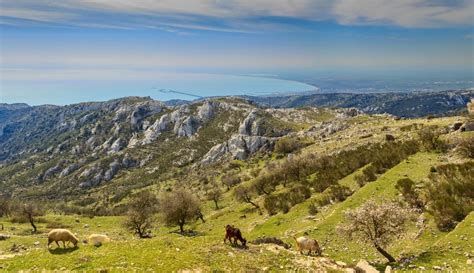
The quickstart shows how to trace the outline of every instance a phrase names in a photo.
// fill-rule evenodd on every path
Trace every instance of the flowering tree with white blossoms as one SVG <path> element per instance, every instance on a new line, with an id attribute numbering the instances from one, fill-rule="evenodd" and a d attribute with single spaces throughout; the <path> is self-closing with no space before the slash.
<path id="1" fill-rule="evenodd" d="M 371 199 L 358 208 L 351 210 L 345 211 L 345 222 L 338 226 L 338 231 L 350 238 L 375 247 L 378 252 L 388 259 L 389 262 L 395 262 L 395 259 L 384 249 L 393 239 L 402 234 L 405 229 L 406 223 L 410 218 L 412 212 L 402 207 L 397 203 L 383 200 L 379 203 Z"/>

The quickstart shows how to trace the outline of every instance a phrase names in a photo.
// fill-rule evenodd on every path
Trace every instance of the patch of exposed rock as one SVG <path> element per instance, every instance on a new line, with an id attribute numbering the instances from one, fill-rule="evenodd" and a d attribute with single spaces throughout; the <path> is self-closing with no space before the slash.
<path id="1" fill-rule="evenodd" d="M 205 165 L 214 163 L 224 158 L 229 156 L 234 159 L 242 160 L 246 159 L 251 155 L 259 151 L 266 152 L 273 150 L 274 144 L 278 138 L 272 138 L 260 136 L 233 135 L 229 140 L 221 144 L 216 145 L 209 150 L 200 162 Z"/>
<path id="2" fill-rule="evenodd" d="M 198 113 L 197 115 L 200 120 L 204 122 L 206 122 L 212 119 L 214 116 L 218 107 L 219 107 L 220 103 L 215 101 L 205 101 L 198 109 Z"/>
<path id="3" fill-rule="evenodd" d="M 194 135 L 200 127 L 200 123 L 199 119 L 193 116 L 189 116 L 180 123 L 176 131 L 177 136 L 182 137 L 188 137 Z"/>
<path id="4" fill-rule="evenodd" d="M 258 118 L 257 110 L 253 109 L 244 120 L 239 127 L 239 129 L 238 133 L 242 135 L 251 136 L 256 136 L 261 135 L 260 120 L 259 116 Z"/>
<path id="5" fill-rule="evenodd" d="M 144 134 L 144 138 L 141 144 L 145 145 L 151 143 L 158 138 L 159 135 L 166 130 L 167 130 L 171 122 L 169 114 L 165 114 L 158 119 L 146 130 Z"/>
<path id="6" fill-rule="evenodd" d="M 148 117 L 154 114 L 161 112 L 164 108 L 164 106 L 161 102 L 153 100 L 148 100 L 150 101 L 143 102 L 136 105 L 133 111 L 130 116 L 130 121 L 132 128 L 136 129 L 140 129 L 140 125 L 144 118 Z"/>
<path id="7" fill-rule="evenodd" d="M 125 148 L 125 142 L 121 139 L 123 138 L 117 138 L 112 144 L 108 150 L 108 154 L 113 154 L 118 152 L 124 148 Z"/>

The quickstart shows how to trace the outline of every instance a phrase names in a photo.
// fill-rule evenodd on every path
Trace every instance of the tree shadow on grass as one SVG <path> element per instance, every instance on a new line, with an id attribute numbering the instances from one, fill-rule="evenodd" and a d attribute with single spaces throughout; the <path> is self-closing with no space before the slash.
<path id="1" fill-rule="evenodd" d="M 177 231 L 172 231 L 169 233 L 174 233 L 187 237 L 192 237 L 205 236 L 205 233 L 197 231 L 190 230 L 186 230 L 183 232 L 176 230 Z"/>
<path id="2" fill-rule="evenodd" d="M 243 250 L 248 250 L 249 248 L 246 244 L 245 246 L 238 244 L 232 244 L 231 242 L 230 246 L 233 248 Z"/>
<path id="3" fill-rule="evenodd" d="M 65 248 L 59 247 L 52 249 L 48 249 L 49 252 L 54 255 L 61 255 L 71 253 L 79 249 L 79 247 L 75 246 L 77 247 L 71 247 Z"/>

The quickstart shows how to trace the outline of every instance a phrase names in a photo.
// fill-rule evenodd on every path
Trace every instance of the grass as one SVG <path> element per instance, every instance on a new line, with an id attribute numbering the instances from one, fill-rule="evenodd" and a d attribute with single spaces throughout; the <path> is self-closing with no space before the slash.
<path id="1" fill-rule="evenodd" d="M 107 269 L 113 272 L 144 271 L 177 271 L 181 269 L 212 271 L 259 271 L 263 269 L 272 271 L 291 270 L 307 270 L 307 264 L 297 262 L 306 258 L 297 254 L 266 245 L 258 246 L 250 245 L 249 249 L 235 248 L 223 243 L 224 228 L 225 224 L 233 224 L 241 228 L 245 238 L 250 241 L 262 236 L 276 236 L 293 245 L 291 234 L 301 235 L 305 233 L 319 241 L 324 246 L 324 253 L 333 259 L 353 264 L 362 258 L 377 262 L 382 269 L 384 260 L 373 249 L 339 237 L 334 228 L 343 220 L 344 210 L 359 206 L 371 197 L 382 198 L 393 198 L 398 195 L 394 185 L 399 178 L 408 177 L 415 181 L 422 181 L 429 173 L 430 167 L 441 163 L 439 154 L 422 152 L 414 155 L 386 172 L 375 181 L 364 186 L 343 202 L 330 205 L 314 217 L 308 217 L 307 207 L 317 195 L 303 203 L 296 205 L 286 214 L 278 214 L 271 217 L 259 214 L 246 204 L 237 203 L 228 191 L 219 205 L 223 208 L 215 211 L 213 202 L 203 202 L 203 211 L 206 217 L 206 223 L 197 222 L 188 227 L 196 231 L 196 236 L 184 236 L 176 233 L 177 228 L 158 225 L 153 231 L 154 239 L 138 239 L 122 227 L 123 217 L 79 217 L 79 223 L 74 216 L 47 215 L 45 219 L 49 222 L 59 222 L 66 225 L 82 239 L 93 233 L 107 233 L 113 241 L 100 247 L 80 244 L 78 249 L 62 250 L 47 250 L 45 246 L 46 242 L 47 223 L 39 223 L 39 234 L 31 234 L 29 224 L 12 224 L 6 219 L 0 219 L 5 226 L 5 233 L 13 235 L 9 240 L 0 241 L 0 270 L 15 271 L 27 269 L 67 270 L 88 271 L 102 269 Z M 437 231 L 428 215 L 426 232 L 414 240 L 414 229 L 410 226 L 404 237 L 389 247 L 389 251 L 399 257 L 414 257 L 413 265 L 429 268 L 449 260 L 451 268 L 462 270 L 468 269 L 465 264 L 465 252 L 472 253 L 472 243 L 462 238 L 472 238 L 474 217 L 472 214 L 450 234 Z M 339 183 L 354 189 L 358 188 L 353 176 L 364 168 L 342 179 Z M 28 248 L 12 258 L 10 250 L 13 244 L 22 245 Z M 454 252 L 449 252 L 450 247 L 455 247 Z"/>
<path id="2" fill-rule="evenodd" d="M 429 173 L 431 167 L 442 163 L 443 158 L 440 154 L 421 152 L 410 157 L 378 177 L 377 181 L 371 182 L 360 188 L 354 178 L 364 167 L 340 180 L 339 184 L 349 187 L 355 193 L 344 201 L 326 206 L 315 216 L 308 216 L 308 206 L 321 195 L 316 193 L 308 200 L 291 208 L 288 213 L 271 216 L 260 215 L 248 205 L 236 202 L 232 196 L 232 191 L 225 193 L 224 198 L 218 205 L 223 208 L 215 211 L 213 201 L 203 201 L 203 212 L 206 218 L 206 223 L 197 222 L 187 227 L 197 232 L 195 236 L 184 236 L 176 233 L 177 228 L 157 224 L 152 239 L 139 240 L 122 227 L 123 218 L 110 216 L 90 218 L 70 216 L 48 215 L 44 217 L 48 223 L 38 223 L 39 232 L 32 235 L 28 224 L 13 224 L 5 218 L 0 218 L 0 223 L 5 224 L 5 230 L 0 232 L 12 235 L 10 239 L 0 242 L 0 271 L 41 270 L 57 270 L 96 271 L 104 268 L 113 272 L 176 271 L 183 269 L 209 271 L 287 271 L 291 270 L 308 271 L 308 265 L 301 262 L 306 257 L 267 245 L 259 246 L 252 245 L 247 249 L 235 248 L 223 243 L 224 229 L 225 224 L 233 224 L 241 229 L 248 241 L 264 236 L 275 236 L 290 244 L 294 244 L 292 235 L 307 235 L 318 240 L 324 248 L 323 253 L 333 259 L 353 264 L 362 258 L 374 262 L 383 270 L 384 258 L 371 248 L 340 237 L 335 228 L 343 221 L 344 211 L 359 206 L 370 198 L 389 199 L 397 198 L 398 193 L 394 186 L 398 179 L 407 177 L 421 184 Z M 408 225 L 406 234 L 386 249 L 398 258 L 411 257 L 412 266 L 430 268 L 448 263 L 453 270 L 466 271 L 473 269 L 466 264 L 466 254 L 474 255 L 472 242 L 463 238 L 474 238 L 474 217 L 472 213 L 456 229 L 446 234 L 437 230 L 429 214 L 425 214 L 425 229 L 418 237 L 415 225 Z M 327 142 L 319 141 L 312 145 L 304 148 L 302 152 L 322 153 L 383 140 L 387 133 L 394 134 L 397 139 L 409 137 L 413 132 L 401 132 L 399 128 L 415 122 L 426 125 L 434 124 L 444 126 L 452 123 L 456 118 L 444 118 L 429 120 L 405 120 L 395 121 L 390 118 L 360 116 L 349 120 L 354 126 L 327 137 Z M 165 142 L 166 134 L 157 143 L 135 151 L 144 157 L 148 154 L 163 154 L 152 159 L 150 166 L 168 166 L 180 155 L 165 152 L 172 146 L 177 150 L 195 151 L 200 156 L 213 145 L 221 142 L 229 137 L 231 131 L 223 133 L 220 129 L 228 118 L 229 113 L 224 113 L 212 123 L 204 126 L 195 139 L 186 144 L 179 140 Z M 151 167 L 121 172 L 113 183 L 104 185 L 91 193 L 91 199 L 123 195 L 123 202 L 127 201 L 128 193 L 145 186 L 150 190 L 162 190 L 184 176 L 173 176 L 161 169 L 149 173 Z M 82 239 L 93 233 L 107 233 L 113 241 L 100 247 L 80 244 L 78 249 L 46 249 L 47 224 L 52 222 L 64 224 Z M 266 162 L 278 160 L 272 157 L 265 159 L 260 159 L 248 165 L 242 164 L 240 174 L 249 173 L 252 168 L 263 168 Z M 282 120 L 270 119 L 272 127 L 295 129 Z M 0 169 L 0 175 L 13 173 L 19 168 L 20 164 Z M 325 120 L 330 118 L 330 112 L 322 112 L 308 118 Z M 26 246 L 26 250 L 15 253 L 9 251 L 14 244 Z M 372 137 L 361 139 L 355 137 L 371 133 Z M 408 266 L 397 265 L 398 269 L 409 270 Z M 192 176 L 188 183 L 194 183 L 198 176 Z M 207 169 L 203 168 L 198 171 L 212 173 Z M 31 175 L 26 172 L 17 178 Z M 370 132 L 364 132 L 365 128 L 370 128 Z M 54 163 L 46 162 L 43 167 Z M 230 127 L 237 127 L 237 122 Z"/>

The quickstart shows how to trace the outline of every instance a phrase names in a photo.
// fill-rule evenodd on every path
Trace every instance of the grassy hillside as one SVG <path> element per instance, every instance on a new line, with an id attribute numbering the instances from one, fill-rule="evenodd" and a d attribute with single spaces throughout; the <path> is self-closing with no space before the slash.
<path id="1" fill-rule="evenodd" d="M 55 249 L 48 251 L 45 246 L 46 242 L 45 232 L 49 229 L 45 224 L 40 224 L 40 234 L 29 235 L 31 227 L 27 224 L 13 224 L 5 219 L 1 221 L 12 238 L 5 241 L 0 241 L 0 258 L 4 270 L 13 271 L 24 269 L 62 269 L 77 270 L 108 269 L 115 271 L 143 270 L 168 271 L 187 269 L 208 271 L 217 270 L 267 270 L 307 269 L 312 266 L 322 266 L 317 258 L 308 258 L 294 252 L 270 245 L 256 246 L 251 244 L 249 249 L 234 248 L 222 242 L 224 234 L 224 225 L 231 223 L 241 228 L 245 237 L 250 241 L 262 236 L 276 236 L 293 245 L 291 235 L 308 234 L 322 243 L 325 256 L 351 264 L 355 263 L 362 258 L 379 262 L 379 267 L 383 267 L 381 257 L 372 249 L 340 238 L 334 228 L 341 222 L 343 210 L 358 206 L 371 197 L 383 198 L 398 195 L 393 185 L 399 178 L 406 177 L 419 181 L 429 175 L 430 167 L 440 163 L 441 158 L 439 154 L 422 152 L 412 156 L 380 176 L 377 180 L 364 186 L 343 202 L 331 205 L 315 217 L 308 217 L 307 207 L 311 199 L 292 208 L 289 213 L 276 215 L 271 217 L 260 215 L 248 206 L 238 203 L 227 193 L 221 205 L 223 209 L 216 211 L 210 202 L 203 205 L 206 223 L 197 222 L 189 228 L 195 232 L 186 236 L 178 234 L 176 228 L 170 228 L 159 225 L 153 231 L 154 239 L 137 239 L 122 227 L 123 217 L 79 217 L 69 216 L 49 215 L 44 218 L 50 222 L 59 222 L 78 234 L 81 239 L 92 233 L 107 233 L 114 241 L 99 247 L 84 245 L 72 250 Z M 465 257 L 466 253 L 472 254 L 472 242 L 462 239 L 474 236 L 472 225 L 472 214 L 450 234 L 437 231 L 430 219 L 423 235 L 414 240 L 414 228 L 410 230 L 404 237 L 390 247 L 390 251 L 400 257 L 417 257 L 409 264 L 428 268 L 443 266 L 443 262 L 448 262 L 451 268 L 457 270 L 470 270 Z M 18 254 L 10 251 L 14 244 L 25 246 L 28 250 L 21 250 Z M 353 174 L 339 182 L 353 185 Z"/>
<path id="2" fill-rule="evenodd" d="M 465 123 L 468 117 L 463 116 L 427 119 L 397 119 L 387 115 L 368 115 L 333 109 L 256 109 L 245 103 L 247 112 L 238 110 L 242 101 L 224 102 L 213 118 L 202 123 L 193 136 L 178 138 L 171 129 L 162 133 L 151 143 L 135 147 L 123 147 L 119 153 L 90 155 L 85 152 L 81 167 L 64 178 L 56 174 L 39 183 L 37 178 L 61 163 L 64 158 L 73 161 L 74 155 L 67 153 L 39 153 L 25 156 L 24 161 L 13 161 L 0 167 L 0 185 L 12 190 L 19 203 L 41 200 L 48 206 L 47 214 L 38 218 L 38 232 L 32 233 L 28 223 L 18 223 L 18 215 L 0 218 L 0 222 L 5 228 L 0 233 L 12 236 L 0 242 L 0 271 L 41 270 L 55 270 L 127 272 L 164 272 L 184 270 L 201 271 L 307 271 L 313 269 L 324 271 L 344 271 L 343 264 L 352 267 L 362 258 L 383 271 L 387 261 L 373 248 L 342 237 L 337 228 L 344 220 L 345 211 L 362 206 L 368 199 L 404 201 L 396 185 L 401 178 L 408 178 L 414 181 L 416 189 L 422 191 L 430 182 L 439 165 L 470 163 L 473 159 L 458 151 L 462 148 L 468 152 L 473 134 L 452 128 L 455 123 Z M 416 214 L 404 233 L 386 248 L 398 261 L 391 265 L 398 270 L 441 269 L 463 271 L 474 270 L 467 262 L 474 254 L 472 242 L 474 219 L 472 212 L 453 230 L 440 232 L 434 215 L 427 209 Z M 186 188 L 199 199 L 205 221 L 192 221 L 185 226 L 187 233 L 180 234 L 177 227 L 165 226 L 161 218 L 155 223 L 151 239 L 139 239 L 124 227 L 125 213 L 134 194 L 144 191 L 160 194 L 174 191 L 177 185 Z M 291 147 L 283 152 L 270 149 L 258 151 L 241 160 L 235 160 L 228 154 L 212 164 L 200 164 L 200 160 L 213 146 L 223 144 L 227 149 L 236 143 L 230 141 L 253 110 L 257 113 L 249 128 L 262 134 L 249 133 L 245 141 L 264 137 L 278 143 L 282 134 Z M 77 249 L 46 249 L 47 231 L 57 227 L 68 228 L 82 240 L 94 233 L 106 233 L 113 241 L 98 247 L 81 243 Z M 131 168 L 124 165 L 111 180 L 88 188 L 78 187 L 83 172 L 98 166 L 105 172 L 113 162 L 123 162 L 129 158 L 138 161 Z M 310 257 L 296 253 L 293 236 L 304 236 L 316 239 L 323 249 L 323 257 Z M 248 241 L 248 248 L 234 247 L 223 243 L 226 224 L 238 226 Z M 248 203 L 237 201 L 234 195 L 237 187 L 247 187 L 254 203 L 260 206 L 261 212 Z M 261 237 L 276 237 L 293 247 L 288 250 L 273 244 L 256 245 L 251 242 Z M 212 201 L 206 200 L 206 193 L 214 187 L 223 191 L 218 210 Z M 264 204 L 271 196 L 287 206 L 271 212 Z M 371 170 L 373 179 L 361 183 L 359 178 Z M 334 188 L 345 189 L 344 198 L 335 198 Z M 194 114 L 203 104 L 191 105 L 189 112 Z M 307 190 L 295 198 L 294 188 Z M 258 182 L 266 183 L 261 192 L 256 186 Z M 135 134 L 141 139 L 146 136 L 143 130 Z M 229 177 L 238 182 L 226 184 Z M 148 116 L 150 123 L 159 117 Z M 143 165 L 138 160 L 147 159 Z"/>

